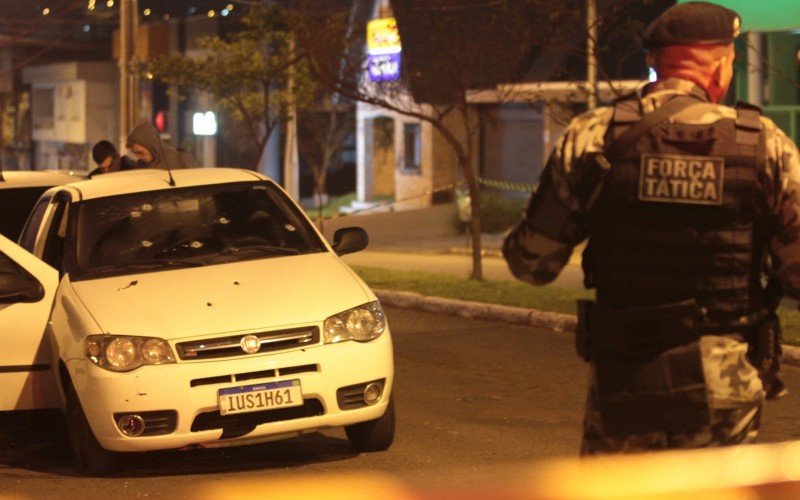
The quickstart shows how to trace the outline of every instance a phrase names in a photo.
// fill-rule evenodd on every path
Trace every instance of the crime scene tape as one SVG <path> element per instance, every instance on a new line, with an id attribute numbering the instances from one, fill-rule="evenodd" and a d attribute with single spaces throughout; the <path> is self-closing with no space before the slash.
<path id="1" fill-rule="evenodd" d="M 526 183 L 506 181 L 479 177 L 478 179 L 478 183 L 484 186 L 496 189 L 509 191 L 526 192 L 530 193 L 534 189 L 535 185 Z"/>

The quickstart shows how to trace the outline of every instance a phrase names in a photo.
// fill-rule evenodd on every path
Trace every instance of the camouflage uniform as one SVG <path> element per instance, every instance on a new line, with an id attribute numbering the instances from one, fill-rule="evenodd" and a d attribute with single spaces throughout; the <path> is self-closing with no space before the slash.
<path id="1" fill-rule="evenodd" d="M 534 193 L 526 217 L 506 238 L 503 251 L 511 271 L 518 278 L 540 286 L 554 280 L 568 261 L 575 246 L 586 238 L 585 216 L 593 190 L 587 188 L 586 156 L 603 153 L 606 134 L 614 113 L 613 107 L 602 107 L 575 118 L 557 144 L 547 164 L 546 174 L 550 176 L 551 196 Z M 596 404 L 596 383 L 593 365 L 584 426 L 583 454 L 744 443 L 755 439 L 764 392 L 756 370 L 746 359 L 747 344 L 727 337 L 709 335 L 699 338 L 710 413 L 710 425 L 691 433 L 671 433 L 661 432 L 615 437 L 606 435 Z M 760 181 L 772 218 L 773 235 L 769 242 L 765 242 L 774 269 L 789 296 L 800 299 L 800 155 L 796 146 L 769 118 L 761 117 L 766 146 L 766 173 Z M 651 86 L 641 100 L 643 112 L 650 112 L 676 96 L 696 91 L 694 83 L 679 79 L 668 79 Z M 724 118 L 736 119 L 736 109 L 708 102 L 682 110 L 671 118 L 677 123 L 707 125 Z M 538 215 L 542 225 L 548 214 L 566 212 L 566 220 L 561 222 L 572 228 L 558 240 L 531 229 L 526 218 Z"/>

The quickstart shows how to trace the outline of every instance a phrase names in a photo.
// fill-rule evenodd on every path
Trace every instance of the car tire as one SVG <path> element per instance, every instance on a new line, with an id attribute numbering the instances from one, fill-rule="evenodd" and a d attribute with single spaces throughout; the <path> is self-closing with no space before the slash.
<path id="1" fill-rule="evenodd" d="M 112 452 L 104 449 L 97 440 L 90 427 L 74 389 L 70 385 L 67 396 L 67 418 L 69 442 L 73 458 L 73 466 L 77 473 L 85 475 L 102 476 L 121 470 L 121 457 L 119 453 Z"/>
<path id="2" fill-rule="evenodd" d="M 390 399 L 389 403 L 383 416 L 377 419 L 347 426 L 345 426 L 345 432 L 352 447 L 359 452 L 368 452 L 385 451 L 392 445 L 395 433 L 395 417 L 394 400 Z"/>

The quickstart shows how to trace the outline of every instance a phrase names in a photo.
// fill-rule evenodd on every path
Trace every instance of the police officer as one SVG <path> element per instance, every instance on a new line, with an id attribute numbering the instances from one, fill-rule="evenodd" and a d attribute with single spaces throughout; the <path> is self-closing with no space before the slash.
<path id="1" fill-rule="evenodd" d="M 774 375 L 780 347 L 774 312 L 781 292 L 800 299 L 800 156 L 794 143 L 753 105 L 740 104 L 733 108 L 721 105 L 733 76 L 734 40 L 739 35 L 740 17 L 733 11 L 707 2 L 692 2 L 670 7 L 646 29 L 643 40 L 649 62 L 659 77 L 639 95 L 631 95 L 575 118 L 557 144 L 522 220 L 506 238 L 502 252 L 516 277 L 540 286 L 556 279 L 576 245 L 589 238 L 583 257 L 586 286 L 596 289 L 596 301 L 580 304 L 577 343 L 579 354 L 592 363 L 581 453 L 589 454 L 734 444 L 752 441 L 757 434 L 762 401 L 783 392 Z M 765 290 L 765 271 L 772 275 L 769 290 Z"/>

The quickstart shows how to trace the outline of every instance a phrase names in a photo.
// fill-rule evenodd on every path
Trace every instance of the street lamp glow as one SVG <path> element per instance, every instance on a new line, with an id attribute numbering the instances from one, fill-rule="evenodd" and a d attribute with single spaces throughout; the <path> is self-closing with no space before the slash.
<path id="1" fill-rule="evenodd" d="M 228 3 L 230 4 L 227 4 L 226 8 L 229 12 L 234 10 L 234 5 L 232 3 Z"/>
<path id="2" fill-rule="evenodd" d="M 42 10 L 42 15 L 45 16 L 49 15 L 50 13 L 50 9 L 46 7 Z"/>
<path id="3" fill-rule="evenodd" d="M 114 0 L 109 0 L 106 2 L 106 6 L 110 8 L 114 6 L 115 3 Z"/>
<path id="4" fill-rule="evenodd" d="M 215 17 L 216 13 L 214 10 L 209 10 L 207 14 L 209 18 L 211 18 Z"/>
<path id="5" fill-rule="evenodd" d="M 87 9 L 91 11 L 92 11 L 95 9 L 96 5 L 96 0 L 89 0 L 88 2 Z"/>
<path id="6" fill-rule="evenodd" d="M 91 30 L 91 26 L 89 24 L 85 24 L 83 27 L 83 31 L 85 32 L 89 32 Z"/>
<path id="7" fill-rule="evenodd" d="M 220 12 L 220 14 L 224 17 L 229 15 L 229 10 L 227 9 L 222 9 Z"/>
<path id="8" fill-rule="evenodd" d="M 146 8 L 145 10 L 144 8 L 143 15 L 145 16 L 149 16 L 151 13 L 152 12 L 150 8 Z"/>
<path id="9" fill-rule="evenodd" d="M 199 112 L 193 113 L 193 134 L 201 136 L 211 136 L 216 135 L 218 127 L 217 128 L 216 114 L 212 111 L 208 111 L 204 113 Z"/>

